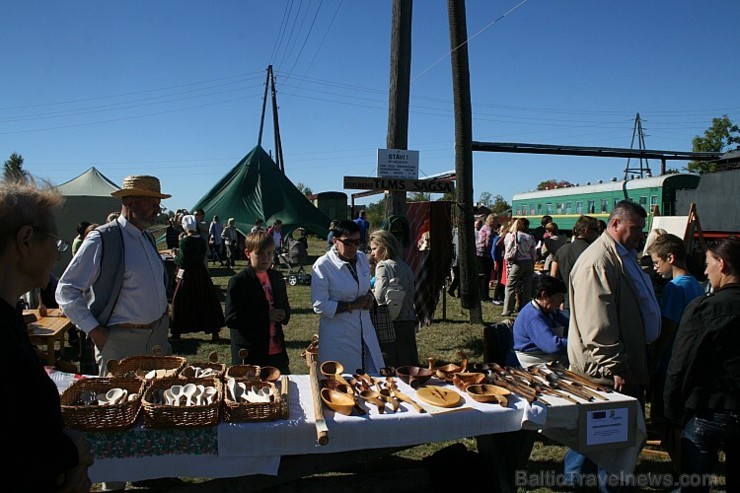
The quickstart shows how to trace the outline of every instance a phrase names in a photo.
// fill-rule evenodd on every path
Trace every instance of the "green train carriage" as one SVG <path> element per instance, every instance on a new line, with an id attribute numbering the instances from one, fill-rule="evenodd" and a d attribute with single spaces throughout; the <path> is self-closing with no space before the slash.
<path id="1" fill-rule="evenodd" d="M 676 190 L 697 188 L 701 176 L 692 174 L 668 174 L 660 176 L 618 181 L 614 178 L 610 182 L 558 188 L 514 194 L 512 201 L 512 217 L 528 217 L 532 228 L 539 226 L 543 215 L 550 215 L 561 231 L 569 234 L 578 218 L 584 214 L 606 221 L 615 204 L 625 198 L 625 193 L 629 199 L 642 205 L 648 213 L 645 231 L 649 228 L 655 206 L 659 207 L 659 214 L 665 216 L 686 215 L 689 211 L 676 211 Z"/>

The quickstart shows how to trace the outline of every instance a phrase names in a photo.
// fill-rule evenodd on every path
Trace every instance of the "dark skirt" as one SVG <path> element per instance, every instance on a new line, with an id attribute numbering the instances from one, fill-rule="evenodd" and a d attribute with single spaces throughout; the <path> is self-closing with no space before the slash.
<path id="1" fill-rule="evenodd" d="M 208 334 L 218 334 L 221 328 L 225 326 L 224 314 L 218 296 L 207 269 L 204 264 L 200 263 L 185 270 L 182 280 L 178 278 L 172 300 L 171 334 L 176 335 L 202 331 Z"/>

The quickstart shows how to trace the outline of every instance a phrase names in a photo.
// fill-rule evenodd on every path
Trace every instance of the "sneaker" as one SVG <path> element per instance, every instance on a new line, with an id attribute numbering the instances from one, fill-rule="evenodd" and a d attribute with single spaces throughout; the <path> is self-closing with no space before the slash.
<path id="1" fill-rule="evenodd" d="M 491 302 L 495 305 L 499 306 L 503 305 L 503 301 L 499 300 L 494 300 Z"/>

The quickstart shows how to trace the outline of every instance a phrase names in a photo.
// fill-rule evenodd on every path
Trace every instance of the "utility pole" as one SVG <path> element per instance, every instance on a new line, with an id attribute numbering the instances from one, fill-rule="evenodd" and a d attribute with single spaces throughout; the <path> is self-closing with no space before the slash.
<path id="1" fill-rule="evenodd" d="M 457 181 L 454 206 L 456 210 L 453 216 L 457 219 L 458 235 L 460 250 L 458 257 L 461 278 L 460 295 L 462 307 L 470 310 L 470 323 L 483 324 L 478 278 L 478 268 L 475 255 L 472 166 L 472 112 L 471 107 L 469 65 L 467 42 L 466 8 L 464 0 L 448 0 L 448 12 L 450 31 L 451 61 L 455 120 L 455 166 Z"/>
<path id="2" fill-rule="evenodd" d="M 408 150 L 408 131 L 410 88 L 412 5 L 412 0 L 393 0 L 392 9 L 391 52 L 388 126 L 387 139 L 387 148 Z M 386 192 L 386 197 L 391 199 L 386 201 L 386 216 L 398 215 L 405 216 L 406 210 L 406 192 Z"/>

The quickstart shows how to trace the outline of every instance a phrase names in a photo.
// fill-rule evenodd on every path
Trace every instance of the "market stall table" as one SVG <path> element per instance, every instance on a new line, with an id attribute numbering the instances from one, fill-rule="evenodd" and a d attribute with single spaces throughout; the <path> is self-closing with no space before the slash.
<path id="1" fill-rule="evenodd" d="M 32 345 L 46 345 L 46 364 L 50 366 L 54 366 L 56 362 L 55 351 L 57 340 L 60 344 L 60 349 L 64 348 L 64 337 L 68 330 L 73 326 L 72 322 L 57 309 L 48 309 L 46 316 L 41 316 L 38 309 L 24 310 L 23 316 L 36 319 L 27 323 L 28 334 Z"/>
<path id="2" fill-rule="evenodd" d="M 447 409 L 434 408 L 424 404 L 432 412 L 420 413 L 402 401 L 400 411 L 381 414 L 370 404 L 368 414 L 345 416 L 326 409 L 324 413 L 328 427 L 329 442 L 323 446 L 317 444 L 312 395 L 308 375 L 291 375 L 290 380 L 290 419 L 269 422 L 221 423 L 216 427 L 158 430 L 146 429 L 140 424 L 127 431 L 88 433 L 96 460 L 89 472 L 92 481 L 133 481 L 163 477 L 223 478 L 259 474 L 277 476 L 282 456 L 306 456 L 310 459 L 318 454 L 338 454 L 364 450 L 401 448 L 434 442 L 517 431 L 523 428 L 546 429 L 551 425 L 558 429 L 578 429 L 580 408 L 588 409 L 592 404 L 576 405 L 562 399 L 549 397 L 550 405 L 532 404 L 513 396 L 508 407 L 477 402 L 462 392 L 463 403 L 459 407 Z M 635 399 L 618 394 L 609 394 L 614 404 L 635 404 Z M 398 380 L 399 390 L 416 399 L 415 390 Z M 632 472 L 628 464 L 633 455 L 630 451 L 622 458 L 628 472 Z M 640 437 L 636 434 L 634 443 L 623 445 L 625 451 L 639 444 Z M 598 461 L 601 457 L 597 454 L 589 455 Z M 448 389 L 457 391 L 451 384 Z M 433 379 L 430 383 L 442 383 Z"/>

